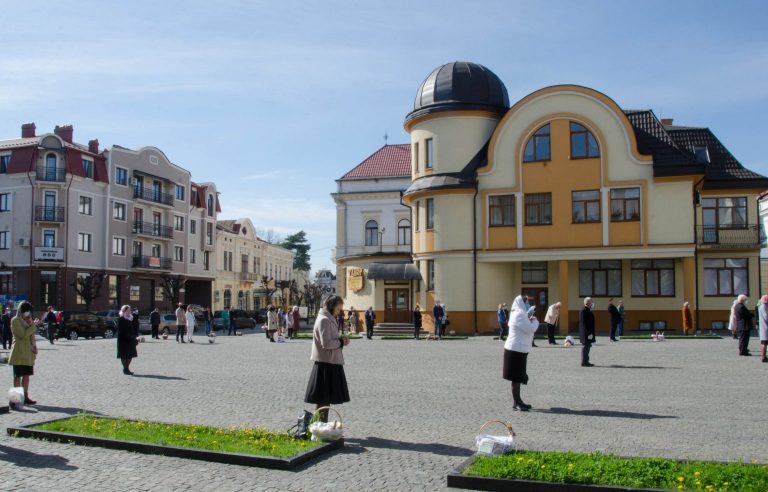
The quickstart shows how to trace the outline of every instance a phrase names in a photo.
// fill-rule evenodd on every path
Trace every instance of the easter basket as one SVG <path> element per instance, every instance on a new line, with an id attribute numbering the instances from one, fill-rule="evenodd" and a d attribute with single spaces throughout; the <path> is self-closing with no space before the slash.
<path id="1" fill-rule="evenodd" d="M 332 407 L 327 406 L 318 408 L 313 414 L 309 427 L 309 431 L 311 434 L 311 439 L 314 441 L 325 441 L 323 442 L 335 441 L 343 437 L 343 427 L 341 414 Z M 333 421 L 323 422 L 319 420 L 320 416 L 320 411 L 329 410 L 334 412 L 338 418 L 338 421 Z"/>
<path id="2" fill-rule="evenodd" d="M 489 420 L 481 426 L 475 441 L 477 449 L 476 454 L 489 455 L 493 456 L 505 454 L 516 451 L 517 447 L 515 440 L 515 433 L 511 424 L 497 420 Z M 492 424 L 500 424 L 507 430 L 507 435 L 498 435 L 484 434 L 483 431 Z"/>

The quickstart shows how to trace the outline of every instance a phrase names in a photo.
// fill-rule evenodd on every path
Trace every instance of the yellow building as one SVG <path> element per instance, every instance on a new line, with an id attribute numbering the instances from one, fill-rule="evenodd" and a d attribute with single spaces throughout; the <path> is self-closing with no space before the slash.
<path id="1" fill-rule="evenodd" d="M 757 195 L 768 187 L 768 179 L 744 168 L 707 128 L 675 126 L 671 120 L 659 120 L 651 110 L 625 110 L 606 95 L 587 87 L 564 85 L 543 88 L 510 105 L 505 87 L 495 74 L 479 64 L 456 62 L 436 68 L 419 87 L 413 110 L 404 121 L 411 139 L 412 181 L 403 198 L 412 209 L 413 259 L 426 285 L 415 293 L 416 301 L 430 309 L 437 298 L 446 305 L 453 330 L 467 333 L 496 331 L 496 307 L 523 292 L 535 299 L 540 320 L 549 303 L 563 302 L 560 332 L 577 330 L 578 313 L 587 295 L 595 299 L 598 330 L 608 330 L 608 298 L 623 299 L 626 312 L 625 330 L 666 328 L 680 330 L 682 302 L 690 302 L 697 328 L 705 330 L 724 328 L 733 297 L 743 293 L 757 300 L 760 281 Z M 425 315 L 425 328 L 431 329 L 431 318 Z"/>

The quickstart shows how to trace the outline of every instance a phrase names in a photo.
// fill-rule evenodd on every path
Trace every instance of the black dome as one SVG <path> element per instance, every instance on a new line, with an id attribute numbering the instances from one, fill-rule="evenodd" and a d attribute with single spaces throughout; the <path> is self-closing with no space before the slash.
<path id="1" fill-rule="evenodd" d="M 406 122 L 423 115 L 435 112 L 463 110 L 483 110 L 495 112 L 502 114 L 509 108 L 509 101 L 507 91 L 504 85 L 497 75 L 482 65 L 469 62 L 452 62 L 439 67 L 432 72 L 422 83 L 418 89 L 414 103 L 414 110 L 406 116 Z"/>

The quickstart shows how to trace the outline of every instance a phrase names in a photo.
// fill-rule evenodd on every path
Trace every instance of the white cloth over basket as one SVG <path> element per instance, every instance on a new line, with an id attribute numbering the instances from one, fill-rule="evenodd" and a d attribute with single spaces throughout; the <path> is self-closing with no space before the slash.
<path id="1" fill-rule="evenodd" d="M 313 415 L 313 422 L 309 425 L 308 429 L 311 434 L 311 440 L 316 441 L 335 441 L 343 437 L 343 429 L 342 418 L 339 412 L 330 407 L 322 407 L 317 409 Z M 323 422 L 314 420 L 318 415 L 321 410 L 329 410 L 334 412 L 338 417 L 338 421 Z"/>
<path id="2" fill-rule="evenodd" d="M 511 424 L 499 421 L 487 421 L 480 429 L 480 433 L 476 438 L 476 445 L 477 449 L 476 454 L 491 455 L 500 455 L 516 451 L 517 447 L 515 440 L 515 434 L 512 428 Z M 484 434 L 483 431 L 490 423 L 498 423 L 505 426 L 507 430 L 507 435 L 496 435 Z"/>

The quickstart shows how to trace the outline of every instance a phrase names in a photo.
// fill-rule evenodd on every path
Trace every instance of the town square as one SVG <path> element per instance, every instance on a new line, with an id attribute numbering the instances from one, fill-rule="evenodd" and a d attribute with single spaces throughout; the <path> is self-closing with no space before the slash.
<path id="1" fill-rule="evenodd" d="M 760 146 L 765 134 L 768 7 L 760 2 L 650 2 L 644 10 L 625 2 L 510 1 L 393 3 L 240 1 L 202 2 L 39 2 L 39 13 L 20 0 L 5 1 L 0 58 L 0 366 L 9 389 L 0 404 L 0 490 L 321 490 L 726 491 L 768 491 L 768 441 L 764 426 L 768 353 L 768 163 Z"/>

